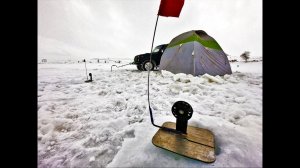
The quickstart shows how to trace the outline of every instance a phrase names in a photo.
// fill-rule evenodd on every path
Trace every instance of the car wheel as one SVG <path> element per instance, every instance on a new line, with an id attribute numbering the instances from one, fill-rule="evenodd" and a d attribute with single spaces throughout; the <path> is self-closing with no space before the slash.
<path id="1" fill-rule="evenodd" d="M 149 69 L 152 70 L 153 70 L 155 66 L 154 62 L 146 61 L 143 63 L 143 67 L 144 71 L 148 71 Z"/>

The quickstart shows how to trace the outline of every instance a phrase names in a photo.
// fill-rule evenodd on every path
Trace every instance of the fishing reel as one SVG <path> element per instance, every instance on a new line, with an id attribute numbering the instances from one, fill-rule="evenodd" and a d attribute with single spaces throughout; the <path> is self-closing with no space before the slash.
<path id="1" fill-rule="evenodd" d="M 90 79 L 85 81 L 86 82 L 92 82 L 93 81 L 92 78 L 92 73 L 89 73 L 89 75 Z"/>
<path id="2" fill-rule="evenodd" d="M 193 111 L 193 110 L 192 106 L 188 103 L 184 101 L 178 101 L 176 102 L 175 102 L 171 109 L 172 113 L 176 119 L 176 131 L 178 131 L 185 134 L 187 133 L 187 126 L 188 120 L 192 117 Z"/>

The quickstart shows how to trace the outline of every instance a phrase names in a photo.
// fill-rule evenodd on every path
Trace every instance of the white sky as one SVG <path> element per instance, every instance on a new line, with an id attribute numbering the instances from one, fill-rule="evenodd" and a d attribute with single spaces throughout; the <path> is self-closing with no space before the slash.
<path id="1" fill-rule="evenodd" d="M 133 58 L 135 55 L 150 52 L 153 33 L 156 19 L 156 15 L 159 8 L 160 0 L 38 0 L 38 50 L 39 58 L 69 59 L 94 58 Z M 262 56 L 262 0 L 186 0 L 179 18 L 169 17 L 159 17 L 154 46 L 164 43 L 168 43 L 176 36 L 184 32 L 191 30 L 204 30 L 211 36 L 216 39 L 226 53 L 233 55 L 238 56 L 245 51 L 250 51 L 250 57 L 257 57 Z"/>

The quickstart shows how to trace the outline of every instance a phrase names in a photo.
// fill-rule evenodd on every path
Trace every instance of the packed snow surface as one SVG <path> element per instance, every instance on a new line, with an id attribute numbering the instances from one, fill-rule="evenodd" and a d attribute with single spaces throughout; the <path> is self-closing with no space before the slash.
<path id="1" fill-rule="evenodd" d="M 154 146 L 151 141 L 158 128 L 151 125 L 147 101 L 147 71 L 138 71 L 134 65 L 125 66 L 120 68 L 113 67 L 111 72 L 111 65 L 115 64 L 119 66 L 131 62 L 122 60 L 120 64 L 111 62 L 87 63 L 87 72 L 84 63 L 50 64 L 38 64 L 38 168 L 77 167 L 262 167 L 262 62 L 239 62 L 231 63 L 233 74 L 222 76 L 211 76 L 207 74 L 200 76 L 195 76 L 183 74 L 173 74 L 167 71 L 151 71 L 150 76 L 150 96 L 155 124 L 160 125 L 168 121 L 176 122 L 175 118 L 171 112 L 171 107 L 175 102 L 180 100 L 188 102 L 193 108 L 194 114 L 187 124 L 211 130 L 215 134 L 216 146 L 216 161 L 209 164 L 184 157 Z M 94 82 L 85 83 L 86 73 L 92 73 Z"/>

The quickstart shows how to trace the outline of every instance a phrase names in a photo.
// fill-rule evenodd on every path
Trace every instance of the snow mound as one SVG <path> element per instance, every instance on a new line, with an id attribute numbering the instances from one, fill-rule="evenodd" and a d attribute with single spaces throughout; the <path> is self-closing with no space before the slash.
<path id="1" fill-rule="evenodd" d="M 217 76 L 215 77 L 208 74 L 203 74 L 205 75 L 200 76 L 206 78 L 210 81 L 208 82 L 215 82 L 221 84 L 225 83 L 224 82 L 224 81 L 221 77 Z"/>

